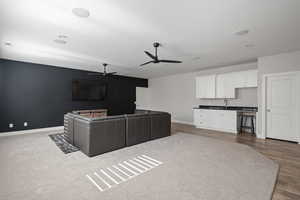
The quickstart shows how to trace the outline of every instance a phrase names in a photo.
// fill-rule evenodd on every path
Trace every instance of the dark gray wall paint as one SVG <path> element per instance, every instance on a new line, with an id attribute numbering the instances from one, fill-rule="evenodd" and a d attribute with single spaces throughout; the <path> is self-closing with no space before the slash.
<path id="1" fill-rule="evenodd" d="M 2 101 L 4 90 L 4 83 L 3 76 L 4 78 L 3 74 L 4 74 L 2 65 L 2 61 L 0 58 L 0 117 L 2 112 L 3 114 L 2 107 Z M 0 125 L 1 123 L 1 116 L 0 118 Z"/>
<path id="2" fill-rule="evenodd" d="M 87 71 L 75 70 L 50 66 L 0 59 L 0 74 L 1 103 L 0 110 L 0 132 L 15 131 L 21 130 L 59 126 L 63 125 L 63 114 L 72 110 L 89 109 L 94 109 L 107 108 L 109 111 L 109 115 L 132 113 L 135 107 L 136 87 L 148 87 L 148 79 L 143 79 L 120 76 L 113 76 L 106 78 L 98 76 L 89 76 Z M 72 101 L 72 79 L 96 79 L 107 84 L 107 98 L 103 101 Z M 15 127 L 11 129 L 8 127 L 9 123 L 13 123 Z M 23 126 L 24 122 L 28 122 L 28 127 Z"/>

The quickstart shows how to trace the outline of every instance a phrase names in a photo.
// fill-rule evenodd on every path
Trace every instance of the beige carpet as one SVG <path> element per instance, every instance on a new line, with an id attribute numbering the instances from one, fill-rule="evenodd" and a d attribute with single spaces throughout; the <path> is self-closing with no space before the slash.
<path id="1" fill-rule="evenodd" d="M 69 200 L 99 200 L 136 200 L 140 199 L 147 200 L 175 199 L 182 200 L 270 200 L 272 195 L 278 171 L 278 165 L 245 145 L 224 142 L 206 137 L 181 133 L 168 137 L 112 152 L 92 158 L 88 158 L 80 152 L 68 154 L 63 154 L 45 133 L 19 136 L 0 137 L 0 199 L 11 200 L 42 200 L 46 199 Z M 164 163 L 145 173 L 141 174 L 106 191 L 101 192 L 86 178 L 86 174 L 90 174 L 103 168 L 110 167 L 120 162 L 145 154 Z"/>

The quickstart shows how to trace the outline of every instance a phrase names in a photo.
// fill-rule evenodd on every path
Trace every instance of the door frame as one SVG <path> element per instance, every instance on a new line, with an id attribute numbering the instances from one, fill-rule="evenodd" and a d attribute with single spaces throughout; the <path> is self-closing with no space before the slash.
<path id="1" fill-rule="evenodd" d="M 296 121 L 300 121 L 300 75 L 300 71 L 289 71 L 291 72 L 276 73 L 264 74 L 262 77 L 262 108 L 261 106 L 262 112 L 262 122 L 261 137 L 262 139 L 266 139 L 266 135 L 267 135 L 266 131 L 267 123 L 267 116 L 266 112 L 267 102 L 266 103 L 267 97 L 266 99 L 267 93 L 267 79 L 271 77 L 275 77 L 287 75 L 296 75 L 296 88 L 299 93 L 296 94 L 296 99 L 297 97 L 296 104 L 297 117 Z M 296 130 L 298 134 L 298 144 L 300 144 L 300 123 L 296 123 Z"/>

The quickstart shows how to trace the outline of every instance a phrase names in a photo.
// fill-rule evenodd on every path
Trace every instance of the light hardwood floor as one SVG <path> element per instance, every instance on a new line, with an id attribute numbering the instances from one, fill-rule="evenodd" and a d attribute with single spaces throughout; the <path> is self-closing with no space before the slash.
<path id="1" fill-rule="evenodd" d="M 225 141 L 245 144 L 253 148 L 264 155 L 277 162 L 280 166 L 280 170 L 275 190 L 273 196 L 272 200 L 300 200 L 300 144 L 268 139 L 264 140 L 255 138 L 251 134 L 245 133 L 237 135 L 233 135 L 233 134 L 194 128 L 194 126 L 176 123 L 172 123 L 172 134 L 176 134 L 176 132 L 181 132 L 194 134 L 213 138 L 218 139 Z"/>

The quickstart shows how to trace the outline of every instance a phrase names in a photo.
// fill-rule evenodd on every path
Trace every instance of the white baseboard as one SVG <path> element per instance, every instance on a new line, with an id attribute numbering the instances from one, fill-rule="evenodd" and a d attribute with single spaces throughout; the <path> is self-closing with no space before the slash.
<path id="1" fill-rule="evenodd" d="M 21 135 L 26 134 L 42 132 L 49 132 L 62 131 L 64 130 L 64 126 L 59 126 L 55 127 L 43 128 L 37 129 L 33 129 L 20 131 L 4 132 L 0 133 L 0 137 L 5 136 Z"/>
<path id="2" fill-rule="evenodd" d="M 260 134 L 256 134 L 256 137 L 260 139 L 267 139 L 264 137 Z"/>
<path id="3" fill-rule="evenodd" d="M 178 120 L 173 119 L 175 120 L 171 120 L 172 122 L 177 123 L 186 124 L 190 125 L 194 125 L 193 122 L 190 122 Z"/>

